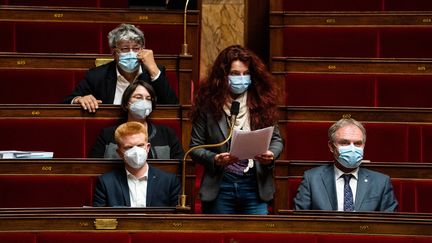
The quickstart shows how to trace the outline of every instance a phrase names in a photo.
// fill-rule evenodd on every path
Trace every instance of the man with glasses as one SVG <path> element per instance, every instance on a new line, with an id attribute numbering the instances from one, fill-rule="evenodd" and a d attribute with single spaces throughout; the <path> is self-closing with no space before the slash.
<path id="1" fill-rule="evenodd" d="M 114 61 L 89 70 L 84 78 L 70 95 L 65 98 L 64 103 L 79 104 L 86 110 L 90 112 L 95 112 L 99 104 L 120 104 L 122 95 L 125 89 L 136 80 L 140 79 L 150 83 L 156 92 L 157 100 L 158 104 L 177 104 L 178 100 L 167 79 L 164 66 L 156 64 L 152 50 L 145 48 L 145 41 L 143 32 L 133 25 L 129 24 L 121 24 L 107 35 Z"/>

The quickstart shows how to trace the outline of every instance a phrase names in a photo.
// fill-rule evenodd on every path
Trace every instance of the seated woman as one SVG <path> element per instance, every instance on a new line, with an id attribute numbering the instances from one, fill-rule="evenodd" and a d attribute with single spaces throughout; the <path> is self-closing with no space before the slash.
<path id="1" fill-rule="evenodd" d="M 156 97 L 154 89 L 146 82 L 142 80 L 138 80 L 126 89 L 122 97 L 121 107 L 127 114 L 127 122 L 132 121 L 136 121 L 140 122 L 146 126 L 148 131 L 149 141 L 151 148 L 148 159 L 182 159 L 184 155 L 183 149 L 173 129 L 166 126 L 154 124 L 147 120 L 147 118 L 155 107 L 156 105 Z M 119 158 L 119 157 L 116 151 L 117 147 L 114 137 L 114 133 L 117 127 L 118 126 L 111 126 L 113 127 L 104 128 L 97 139 L 89 157 L 94 158 Z"/>

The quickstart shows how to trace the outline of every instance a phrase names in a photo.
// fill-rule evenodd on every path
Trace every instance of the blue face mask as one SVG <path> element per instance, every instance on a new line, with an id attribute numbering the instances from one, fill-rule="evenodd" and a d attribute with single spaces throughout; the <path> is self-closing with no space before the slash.
<path id="1" fill-rule="evenodd" d="M 139 66 L 139 64 L 136 52 L 131 51 L 127 53 L 119 53 L 119 65 L 121 68 L 123 70 L 129 73 L 133 72 L 137 70 Z"/>
<path id="2" fill-rule="evenodd" d="M 337 160 L 340 164 L 346 168 L 350 168 L 353 169 L 359 167 L 360 164 L 363 157 L 363 151 L 364 151 L 362 147 L 357 147 L 352 144 L 351 145 L 338 147 L 339 155 L 337 159 Z"/>
<path id="3" fill-rule="evenodd" d="M 230 86 L 231 92 L 235 94 L 241 94 L 245 92 L 247 90 L 251 83 L 251 79 L 250 75 L 228 75 L 228 79 Z"/>

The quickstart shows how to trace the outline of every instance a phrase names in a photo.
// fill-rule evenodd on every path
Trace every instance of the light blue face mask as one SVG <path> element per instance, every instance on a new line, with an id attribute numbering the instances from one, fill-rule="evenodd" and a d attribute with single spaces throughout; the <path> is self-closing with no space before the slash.
<path id="1" fill-rule="evenodd" d="M 228 79 L 230 86 L 231 92 L 235 94 L 240 94 L 244 93 L 247 90 L 251 83 L 251 76 L 249 75 L 228 75 Z"/>
<path id="2" fill-rule="evenodd" d="M 121 68 L 123 70 L 129 73 L 133 72 L 137 70 L 139 66 L 139 64 L 136 52 L 131 51 L 127 53 L 119 53 L 119 65 Z"/>
<path id="3" fill-rule="evenodd" d="M 339 154 L 338 159 L 337 159 L 340 164 L 346 168 L 351 168 L 353 169 L 359 167 L 363 158 L 363 153 L 364 151 L 362 147 L 358 147 L 351 144 L 352 145 L 338 147 Z"/>

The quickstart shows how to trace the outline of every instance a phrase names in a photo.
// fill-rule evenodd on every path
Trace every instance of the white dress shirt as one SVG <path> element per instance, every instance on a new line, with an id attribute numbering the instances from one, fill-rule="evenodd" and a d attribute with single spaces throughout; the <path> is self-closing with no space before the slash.
<path id="1" fill-rule="evenodd" d="M 133 175 L 127 170 L 126 169 L 128 183 L 130 200 L 131 204 L 131 207 L 146 207 L 146 202 L 148 175 L 148 169 L 145 173 L 141 178 L 137 178 Z"/>
<path id="2" fill-rule="evenodd" d="M 353 172 L 349 173 L 345 173 L 340 170 L 335 166 L 334 167 L 335 173 L 335 177 L 337 197 L 337 202 L 338 208 L 337 206 L 338 211 L 344 211 L 344 180 L 343 175 L 346 174 L 351 174 L 352 176 L 349 183 L 352 191 L 354 204 L 355 204 L 356 194 L 357 189 L 358 173 L 359 168 L 355 169 Z"/>
<path id="3" fill-rule="evenodd" d="M 121 75 L 118 69 L 118 67 L 116 67 L 117 77 L 117 81 L 115 95 L 113 104 L 118 105 L 122 104 L 121 103 L 122 98 L 123 94 L 126 89 L 131 83 L 125 78 Z M 139 75 L 143 74 L 142 67 L 140 64 L 138 72 L 134 79 L 132 83 L 136 81 Z M 154 77 L 152 77 L 151 81 L 158 79 L 161 74 L 161 72 L 159 69 L 159 73 Z"/>

